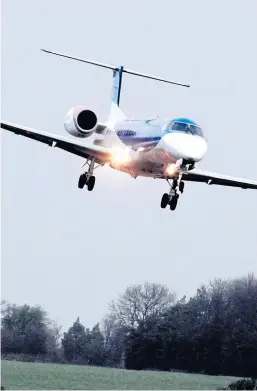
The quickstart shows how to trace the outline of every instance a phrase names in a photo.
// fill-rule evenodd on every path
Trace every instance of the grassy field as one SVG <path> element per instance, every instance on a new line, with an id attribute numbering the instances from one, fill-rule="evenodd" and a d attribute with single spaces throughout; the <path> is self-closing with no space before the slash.
<path id="1" fill-rule="evenodd" d="M 7 389 L 73 389 L 118 389 L 122 390 L 129 389 L 163 389 L 203 389 L 216 389 L 220 387 L 226 387 L 234 378 L 230 377 L 198 375 L 167 372 L 137 371 L 92 367 L 75 366 L 17 362 L 13 361 L 1 361 L 1 367 L 2 379 L 1 384 Z"/>

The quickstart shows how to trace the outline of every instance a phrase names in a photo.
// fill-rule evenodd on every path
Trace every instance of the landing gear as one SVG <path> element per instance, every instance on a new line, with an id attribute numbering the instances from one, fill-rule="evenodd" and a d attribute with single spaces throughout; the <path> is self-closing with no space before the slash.
<path id="1" fill-rule="evenodd" d="M 180 182 L 179 185 L 179 190 L 181 194 L 184 192 L 184 188 L 185 184 L 184 182 Z"/>
<path id="2" fill-rule="evenodd" d="M 82 173 L 84 174 L 80 175 L 78 183 L 78 188 L 83 189 L 83 188 L 87 182 L 87 180 L 86 173 Z"/>
<path id="3" fill-rule="evenodd" d="M 178 202 L 179 196 L 178 194 L 177 194 L 173 196 L 169 204 L 170 206 L 170 210 L 175 210 Z"/>
<path id="4" fill-rule="evenodd" d="M 162 197 L 161 204 L 161 208 L 166 208 L 166 207 L 169 203 L 169 195 L 166 193 L 164 193 Z"/>
<path id="5" fill-rule="evenodd" d="M 88 191 L 92 191 L 94 189 L 95 183 L 95 176 L 93 176 L 94 167 L 95 161 L 96 160 L 92 159 L 89 165 L 89 169 L 88 172 L 86 172 L 80 175 L 78 183 L 78 188 L 83 189 L 85 185 L 87 185 Z"/>
<path id="6" fill-rule="evenodd" d="M 184 182 L 182 182 L 176 179 L 174 179 L 172 184 L 170 184 L 169 180 L 167 180 L 170 186 L 170 190 L 169 194 L 165 193 L 163 195 L 161 201 L 161 208 L 166 208 L 168 204 L 170 206 L 170 210 L 174 210 L 176 209 L 179 197 L 178 191 L 182 194 L 184 190 Z"/>
<path id="7" fill-rule="evenodd" d="M 92 191 L 95 185 L 95 176 L 91 176 L 91 178 L 90 176 L 87 182 L 88 191 Z"/>

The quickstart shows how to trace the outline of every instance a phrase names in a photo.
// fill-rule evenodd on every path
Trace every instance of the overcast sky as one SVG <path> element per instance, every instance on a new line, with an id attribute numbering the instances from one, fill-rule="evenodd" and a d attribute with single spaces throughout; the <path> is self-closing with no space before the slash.
<path id="1" fill-rule="evenodd" d="M 66 136 L 63 122 L 69 108 L 81 103 L 95 110 L 100 122 L 107 118 L 110 105 L 112 75 L 110 71 L 43 53 L 41 47 L 112 64 L 121 64 L 131 69 L 190 84 L 190 89 L 169 85 L 125 75 L 121 97 L 121 106 L 127 115 L 137 118 L 187 116 L 197 121 L 203 126 L 209 145 L 207 156 L 199 165 L 201 169 L 257 180 L 257 137 L 256 114 L 257 88 L 257 2 L 253 0 L 244 1 L 168 0 L 107 0 L 2 0 L 2 70 L 1 119 Z M 84 159 L 1 130 L 2 150 L 2 298 L 17 304 L 41 304 L 48 312 L 50 317 L 67 329 L 79 315 L 86 327 L 91 327 L 104 316 L 108 309 L 108 303 L 129 285 L 150 281 L 164 284 L 181 296 L 194 294 L 199 286 L 215 278 L 236 278 L 257 270 L 257 191 L 187 183 L 176 212 L 160 209 L 160 197 L 168 189 L 166 181 L 139 178 L 135 180 L 126 175 L 108 168 L 102 168 L 96 171 L 97 182 L 93 192 L 76 188 Z"/>

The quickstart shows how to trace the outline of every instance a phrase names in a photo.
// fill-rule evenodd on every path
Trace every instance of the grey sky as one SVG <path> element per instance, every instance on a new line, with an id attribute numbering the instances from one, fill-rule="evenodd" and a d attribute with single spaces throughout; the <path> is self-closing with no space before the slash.
<path id="1" fill-rule="evenodd" d="M 1 131 L 2 149 L 2 298 L 15 303 L 41 304 L 65 330 L 79 316 L 86 326 L 90 327 L 102 318 L 108 309 L 108 302 L 124 291 L 127 285 L 147 281 L 162 283 L 177 292 L 179 297 L 194 294 L 199 285 L 217 277 L 233 278 L 257 271 L 257 192 L 238 189 L 207 186 L 202 184 L 187 184 L 176 211 L 162 210 L 159 205 L 161 197 L 168 187 L 164 181 L 145 179 L 134 180 L 126 175 L 107 168 L 99 169 L 95 190 L 91 193 L 79 190 L 77 186 L 83 159 L 33 141 Z M 68 109 L 76 104 L 85 104 L 95 110 L 100 120 L 105 120 L 109 110 L 112 79 L 112 72 L 45 54 L 38 49 L 45 48 L 113 64 L 122 64 L 132 69 L 191 84 L 190 89 L 167 85 L 125 75 L 120 104 L 127 115 L 142 118 L 158 115 L 162 117 L 187 116 L 199 121 L 205 130 L 209 146 L 208 154 L 199 167 L 208 170 L 257 180 L 257 129 L 256 124 L 257 70 L 257 1 L 164 0 L 154 1 L 90 0 L 3 0 L 2 5 L 2 79 L 1 119 L 64 135 L 63 121 Z"/>

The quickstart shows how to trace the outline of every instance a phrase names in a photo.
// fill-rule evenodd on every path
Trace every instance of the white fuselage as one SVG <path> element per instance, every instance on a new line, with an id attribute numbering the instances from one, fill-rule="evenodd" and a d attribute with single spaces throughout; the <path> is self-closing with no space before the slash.
<path id="1" fill-rule="evenodd" d="M 151 176 L 155 177 L 162 176 L 165 170 L 183 160 L 192 164 L 201 160 L 207 152 L 207 142 L 199 126 L 192 121 L 187 119 L 178 119 L 165 121 L 157 119 L 151 120 L 125 120 L 114 123 L 107 123 L 105 130 L 102 134 L 102 139 L 98 141 L 98 145 L 113 149 L 113 159 L 111 167 L 129 173 L 133 176 Z"/>

